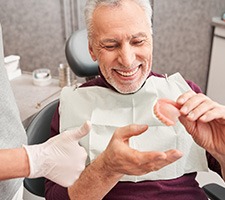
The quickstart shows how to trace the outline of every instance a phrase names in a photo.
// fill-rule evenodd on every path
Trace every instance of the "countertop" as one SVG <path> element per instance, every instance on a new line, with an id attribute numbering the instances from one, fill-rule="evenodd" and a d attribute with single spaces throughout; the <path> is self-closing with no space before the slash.
<path id="1" fill-rule="evenodd" d="M 221 27 L 221 28 L 225 28 L 225 21 L 222 20 L 221 17 L 215 17 L 213 18 L 212 19 L 212 26 Z"/>
<path id="2" fill-rule="evenodd" d="M 33 115 L 40 111 L 46 105 L 59 97 L 61 91 L 61 87 L 59 87 L 59 81 L 56 79 L 52 79 L 52 83 L 46 86 L 37 86 L 33 84 L 32 75 L 30 74 L 26 74 L 26 73 L 10 81 L 11 85 L 16 101 L 18 108 L 19 108 L 21 120 L 25 126 L 28 124 Z"/>

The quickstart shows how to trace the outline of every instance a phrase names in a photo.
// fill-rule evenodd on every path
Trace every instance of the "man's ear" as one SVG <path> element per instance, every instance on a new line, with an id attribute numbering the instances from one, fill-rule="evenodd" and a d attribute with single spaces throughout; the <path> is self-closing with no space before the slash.
<path id="1" fill-rule="evenodd" d="M 89 52 L 93 60 L 94 61 L 98 60 L 97 59 L 93 51 L 92 44 L 91 46 L 90 40 L 88 44 Z"/>

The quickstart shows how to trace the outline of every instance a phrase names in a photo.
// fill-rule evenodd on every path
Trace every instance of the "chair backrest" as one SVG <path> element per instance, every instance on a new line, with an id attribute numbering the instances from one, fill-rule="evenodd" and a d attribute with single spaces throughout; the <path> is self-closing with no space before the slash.
<path id="1" fill-rule="evenodd" d="M 46 106 L 38 113 L 36 114 L 28 126 L 26 130 L 28 139 L 28 143 L 29 145 L 42 143 L 46 141 L 50 136 L 50 128 L 51 122 L 53 115 L 56 110 L 59 100 L 57 99 Z M 39 178 L 33 179 L 25 178 L 24 181 L 24 187 L 31 193 L 41 197 L 44 197 L 45 189 L 45 178 Z"/>
<path id="2" fill-rule="evenodd" d="M 82 77 L 90 77 L 97 76 L 99 72 L 98 69 L 98 63 L 93 61 L 89 53 L 88 48 L 88 44 L 87 33 L 86 29 L 82 29 L 82 30 L 75 31 L 68 39 L 66 43 L 65 52 L 66 58 L 69 65 L 71 69 L 77 76 Z"/>

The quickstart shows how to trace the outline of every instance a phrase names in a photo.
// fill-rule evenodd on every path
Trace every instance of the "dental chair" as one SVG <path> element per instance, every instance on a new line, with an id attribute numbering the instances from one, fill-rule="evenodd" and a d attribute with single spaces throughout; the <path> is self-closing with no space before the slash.
<path id="1" fill-rule="evenodd" d="M 66 43 L 65 50 L 66 57 L 69 65 L 71 69 L 77 76 L 86 78 L 90 77 L 94 77 L 99 74 L 97 62 L 93 62 L 90 55 L 89 56 L 88 48 L 87 33 L 85 29 L 83 30 L 79 30 L 74 32 L 68 39 Z M 28 140 L 28 144 L 36 144 L 41 143 L 45 141 L 49 138 L 50 132 L 50 125 L 52 117 L 55 111 L 58 104 L 58 100 L 54 101 L 42 109 L 34 118 L 30 124 L 27 129 Z M 36 196 L 44 197 L 44 178 L 32 179 L 25 178 L 24 183 L 25 188 L 33 194 L 38 195 Z M 204 191 L 211 200 L 225 200 L 225 188 L 220 186 L 215 183 L 211 183 L 203 186 Z"/>
<path id="2" fill-rule="evenodd" d="M 50 135 L 50 127 L 52 118 L 55 111 L 57 107 L 59 100 L 57 99 L 46 106 L 34 116 L 27 128 L 26 131 L 28 139 L 28 144 L 30 145 L 42 143 L 49 139 Z M 44 197 L 45 189 L 44 185 L 45 183 L 45 178 L 41 177 L 39 178 L 32 179 L 26 178 L 24 180 L 24 187 L 31 193 L 39 197 Z"/>
<path id="3" fill-rule="evenodd" d="M 97 76 L 99 74 L 98 67 L 98 63 L 93 61 L 89 53 L 88 48 L 87 32 L 86 29 L 75 31 L 68 39 L 66 43 L 65 49 L 65 53 L 67 60 L 68 63 L 71 69 L 76 75 L 80 77 L 85 77 L 87 80 L 88 78 Z"/>
<path id="4" fill-rule="evenodd" d="M 209 184 L 208 184 L 204 186 L 203 187 L 204 190 L 210 200 L 225 200 L 225 188 L 215 183 L 211 183 Z"/>

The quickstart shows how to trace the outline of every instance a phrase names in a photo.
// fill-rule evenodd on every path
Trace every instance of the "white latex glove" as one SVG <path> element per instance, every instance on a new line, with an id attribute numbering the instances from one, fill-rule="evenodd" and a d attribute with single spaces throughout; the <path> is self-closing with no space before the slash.
<path id="1" fill-rule="evenodd" d="M 27 152 L 29 160 L 30 166 L 30 173 L 29 178 L 45 177 L 65 187 L 71 186 L 79 177 L 80 173 L 84 170 L 87 156 L 85 149 L 78 144 L 79 140 L 86 135 L 90 131 L 91 127 L 90 121 L 85 123 L 79 128 L 67 131 L 64 132 L 56 136 L 51 138 L 47 141 L 41 144 L 33 145 L 23 145 Z"/>

